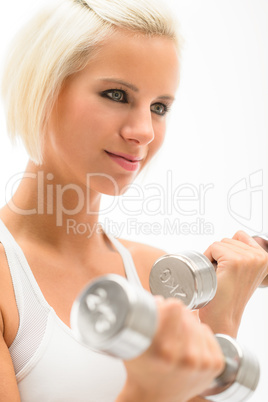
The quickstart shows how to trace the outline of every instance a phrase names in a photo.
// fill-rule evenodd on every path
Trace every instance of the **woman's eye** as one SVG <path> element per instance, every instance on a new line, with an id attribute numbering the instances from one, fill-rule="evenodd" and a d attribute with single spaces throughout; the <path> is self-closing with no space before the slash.
<path id="1" fill-rule="evenodd" d="M 105 91 L 105 95 L 106 95 L 111 99 L 117 102 L 126 102 L 125 94 L 124 91 L 118 90 L 107 90 L 109 91 Z"/>
<path id="2" fill-rule="evenodd" d="M 161 103 L 157 103 L 157 104 L 152 105 L 152 111 L 157 114 L 161 115 L 165 115 L 168 112 L 169 108 L 167 105 Z"/>
<path id="3" fill-rule="evenodd" d="M 114 89 L 110 89 L 101 93 L 101 96 L 109 99 L 116 102 L 123 103 L 128 103 L 128 93 L 126 90 Z M 156 114 L 162 116 L 163 116 L 169 111 L 170 107 L 171 106 L 161 103 L 156 103 L 151 106 L 151 111 Z"/>

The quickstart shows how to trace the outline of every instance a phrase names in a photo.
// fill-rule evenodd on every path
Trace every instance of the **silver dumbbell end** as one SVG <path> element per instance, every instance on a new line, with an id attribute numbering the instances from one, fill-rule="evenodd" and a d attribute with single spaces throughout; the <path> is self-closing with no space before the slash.
<path id="1" fill-rule="evenodd" d="M 138 356 L 148 348 L 156 331 L 157 323 L 157 312 L 155 300 L 151 294 L 141 289 L 131 286 L 126 279 L 117 275 L 111 274 L 99 278 L 91 283 L 77 298 L 72 308 L 71 315 L 71 326 L 79 340 L 86 345 L 96 350 L 101 351 L 124 360 L 132 359 Z"/>
<path id="2" fill-rule="evenodd" d="M 215 379 L 211 385 L 201 396 L 205 397 L 205 399 L 216 402 L 236 402 L 245 401 L 250 397 L 257 387 L 260 375 L 260 368 L 257 359 L 245 348 L 240 345 L 232 338 L 226 335 L 218 334 L 216 336 L 225 357 L 226 365 L 222 374 Z"/>
<path id="3" fill-rule="evenodd" d="M 171 297 L 179 298 L 190 309 L 198 309 L 206 305 L 215 295 L 217 287 L 217 279 L 215 271 L 215 267 L 206 256 L 198 252 L 192 251 L 185 251 L 178 254 L 170 255 L 166 255 L 158 259 L 153 266 L 150 275 L 150 288 L 153 295 L 161 295 L 166 298 Z"/>

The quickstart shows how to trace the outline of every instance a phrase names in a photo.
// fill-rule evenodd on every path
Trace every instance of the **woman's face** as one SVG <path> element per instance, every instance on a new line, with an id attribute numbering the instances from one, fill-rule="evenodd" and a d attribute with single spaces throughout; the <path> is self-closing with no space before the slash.
<path id="1" fill-rule="evenodd" d="M 84 69 L 68 78 L 63 87 L 54 108 L 49 122 L 45 145 L 44 162 L 52 169 L 65 177 L 70 182 L 84 184 L 89 183 L 87 178 L 90 177 L 90 186 L 99 193 L 114 194 L 116 184 L 119 190 L 131 183 L 138 174 L 151 159 L 160 147 L 164 139 L 166 127 L 167 110 L 172 104 L 179 81 L 179 66 L 177 52 L 173 41 L 163 37 L 148 38 L 144 36 L 138 36 L 118 30 L 113 36 L 105 41 L 100 50 Z"/>

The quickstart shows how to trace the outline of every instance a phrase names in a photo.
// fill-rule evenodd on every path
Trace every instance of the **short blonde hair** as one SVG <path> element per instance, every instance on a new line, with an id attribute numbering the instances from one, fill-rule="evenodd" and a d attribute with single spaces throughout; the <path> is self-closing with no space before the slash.
<path id="1" fill-rule="evenodd" d="M 119 28 L 123 28 L 135 32 L 151 36 L 162 35 L 171 39 L 176 43 L 179 57 L 181 40 L 178 30 L 178 24 L 172 13 L 161 0 L 62 0 L 48 6 L 37 14 L 16 36 L 12 44 L 4 71 L 2 82 L 2 93 L 6 110 L 7 126 L 9 135 L 13 143 L 20 137 L 31 160 L 38 164 L 42 164 L 42 145 L 48 119 L 63 82 L 67 77 L 84 68 L 87 64 L 90 58 L 97 54 L 99 44 Z"/>

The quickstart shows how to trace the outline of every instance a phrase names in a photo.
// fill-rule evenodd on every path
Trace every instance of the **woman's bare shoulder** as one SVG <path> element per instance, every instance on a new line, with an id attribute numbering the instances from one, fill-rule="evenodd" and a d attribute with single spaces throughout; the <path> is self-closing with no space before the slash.
<path id="1" fill-rule="evenodd" d="M 164 250 L 157 248 L 148 244 L 141 243 L 123 239 L 117 239 L 129 250 L 133 257 L 138 258 L 142 259 L 141 260 L 154 263 L 157 259 L 166 254 L 167 254 Z"/>
<path id="2" fill-rule="evenodd" d="M 8 348 L 11 344 L 15 336 L 19 323 L 16 307 L 15 299 L 12 299 L 12 283 L 4 247 L 0 242 L 0 351 L 1 357 L 0 376 L 6 380 L 1 382 L 0 387 L 0 400 L 16 401 L 20 401 L 20 398 L 12 362 Z"/>
<path id="3" fill-rule="evenodd" d="M 12 280 L 8 263 L 4 247 L 0 242 L 0 301 L 1 323 L 5 330 L 5 339 L 7 344 L 10 345 L 16 334 L 19 322 L 18 312 L 16 302 Z"/>
<path id="4" fill-rule="evenodd" d="M 118 239 L 129 251 L 131 254 L 138 274 L 141 281 L 145 289 L 149 290 L 149 277 L 151 269 L 156 260 L 167 253 L 163 250 L 147 244 L 122 239 Z"/>
<path id="5" fill-rule="evenodd" d="M 4 247 L 2 243 L 0 243 L 0 276 L 1 280 L 0 281 L 1 291 L 0 298 L 1 300 L 1 295 L 4 290 L 6 287 L 6 279 L 10 278 L 9 268 L 7 259 Z M 1 286 L 2 283 L 3 286 Z"/>

